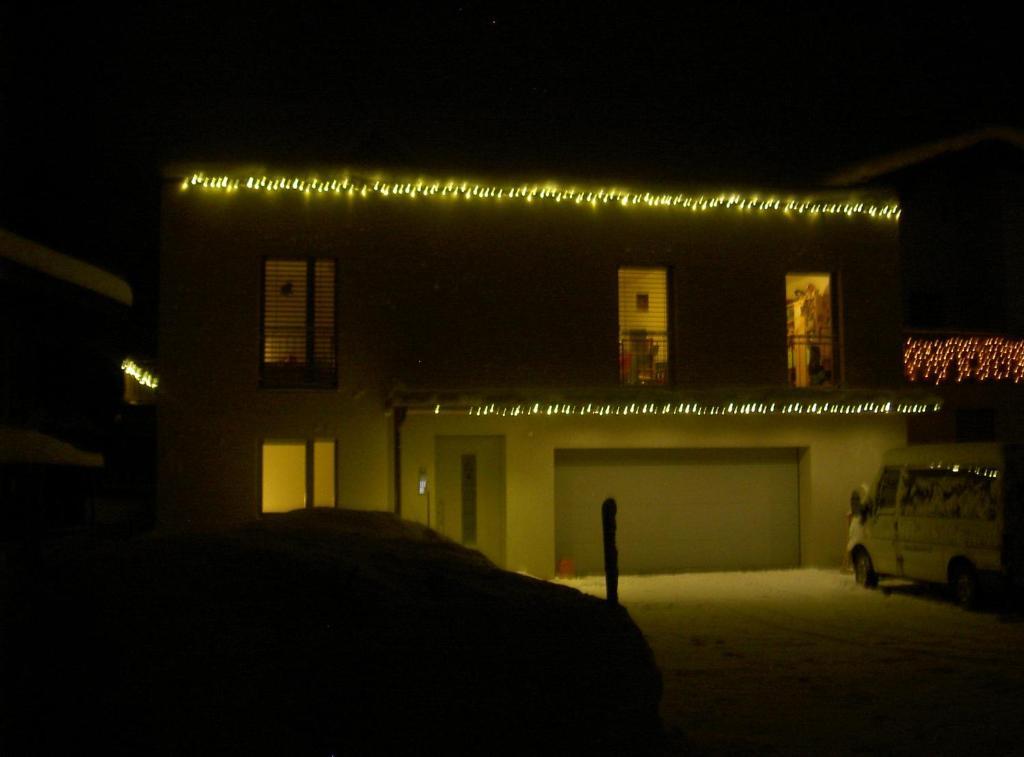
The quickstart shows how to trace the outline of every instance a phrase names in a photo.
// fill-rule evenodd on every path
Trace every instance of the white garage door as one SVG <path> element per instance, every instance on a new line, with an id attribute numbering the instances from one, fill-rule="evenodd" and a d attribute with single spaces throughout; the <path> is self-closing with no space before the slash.
<path id="1" fill-rule="evenodd" d="M 798 450 L 792 449 L 758 449 L 557 450 L 555 485 L 556 529 L 556 558 L 572 560 L 578 575 L 604 572 L 600 507 L 606 497 L 614 497 L 618 506 L 617 532 L 620 572 L 637 574 L 697 570 L 735 570 L 799 566 Z"/>

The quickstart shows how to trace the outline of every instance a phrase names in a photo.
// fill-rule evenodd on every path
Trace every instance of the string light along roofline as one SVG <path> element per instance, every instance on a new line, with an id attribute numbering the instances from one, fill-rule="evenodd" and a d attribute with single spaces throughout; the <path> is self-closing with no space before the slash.
<path id="1" fill-rule="evenodd" d="M 289 193 L 310 196 L 342 196 L 361 199 L 397 197 L 414 200 L 419 198 L 540 204 L 563 204 L 594 208 L 608 206 L 656 208 L 695 213 L 727 210 L 751 214 L 780 214 L 788 216 L 828 216 L 867 217 L 885 221 L 898 221 L 902 210 L 895 201 L 887 203 L 849 198 L 842 200 L 784 197 L 775 194 L 711 193 L 697 194 L 631 190 L 620 188 L 581 188 L 574 185 L 562 186 L 552 182 L 489 184 L 463 180 L 436 181 L 422 178 L 406 182 L 345 176 L 339 179 L 322 179 L 313 177 L 250 175 L 243 178 L 226 175 L 212 176 L 197 172 L 179 182 L 182 191 L 199 190 L 223 193 Z"/>

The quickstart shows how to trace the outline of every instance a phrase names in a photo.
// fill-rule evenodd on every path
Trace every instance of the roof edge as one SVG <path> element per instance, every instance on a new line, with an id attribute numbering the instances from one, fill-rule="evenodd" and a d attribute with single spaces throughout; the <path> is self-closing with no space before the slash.
<path id="1" fill-rule="evenodd" d="M 960 152 L 987 141 L 996 141 L 1024 149 L 1024 131 L 1004 126 L 991 126 L 985 128 L 886 154 L 848 167 L 826 178 L 825 185 L 834 188 L 852 187 L 896 172 L 909 167 L 920 164 L 944 154 Z"/>
<path id="2" fill-rule="evenodd" d="M 615 187 L 621 191 L 663 193 L 685 192 L 712 195 L 731 194 L 784 196 L 805 201 L 840 202 L 864 199 L 881 202 L 897 200 L 895 193 L 881 188 L 863 189 L 817 184 L 755 186 L 738 183 L 713 185 L 708 183 L 658 180 L 647 183 L 637 180 L 621 180 L 589 178 L 544 176 L 532 171 L 515 174 L 510 172 L 467 169 L 452 171 L 396 166 L 373 167 L 335 163 L 292 165 L 255 162 L 196 162 L 166 163 L 161 170 L 161 176 L 167 183 L 180 183 L 198 176 L 244 181 L 251 177 L 295 181 L 358 179 L 363 181 L 401 184 L 422 182 L 495 184 L 499 185 L 573 188 L 583 191 L 598 191 L 598 186 Z"/>
<path id="3" fill-rule="evenodd" d="M 107 271 L 89 263 L 59 252 L 0 228 L 0 257 L 49 276 L 89 290 L 127 306 L 133 305 L 133 292 L 127 281 Z"/>
<path id="4" fill-rule="evenodd" d="M 68 442 L 33 429 L 0 425 L 0 465 L 53 465 L 92 468 L 104 467 L 104 456 L 100 453 L 83 450 Z"/>

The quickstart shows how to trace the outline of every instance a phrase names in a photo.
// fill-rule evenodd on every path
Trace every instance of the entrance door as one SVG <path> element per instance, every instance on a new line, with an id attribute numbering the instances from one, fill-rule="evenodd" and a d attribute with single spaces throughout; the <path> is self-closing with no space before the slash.
<path id="1" fill-rule="evenodd" d="M 497 565 L 504 566 L 505 558 L 505 445 L 503 436 L 437 436 L 435 442 L 435 459 L 437 502 L 437 527 L 445 535 L 457 542 L 480 551 Z"/>

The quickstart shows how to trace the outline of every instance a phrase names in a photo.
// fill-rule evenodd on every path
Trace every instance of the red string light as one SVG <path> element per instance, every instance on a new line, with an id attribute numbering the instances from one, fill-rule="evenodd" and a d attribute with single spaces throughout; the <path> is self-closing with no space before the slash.
<path id="1" fill-rule="evenodd" d="M 1011 381 L 1018 383 L 1024 381 L 1024 340 L 1011 340 L 1004 337 L 957 336 L 953 337 L 908 337 L 904 344 L 904 374 L 909 382 L 927 381 L 937 385 L 953 381 L 960 383 L 967 381 Z"/>

